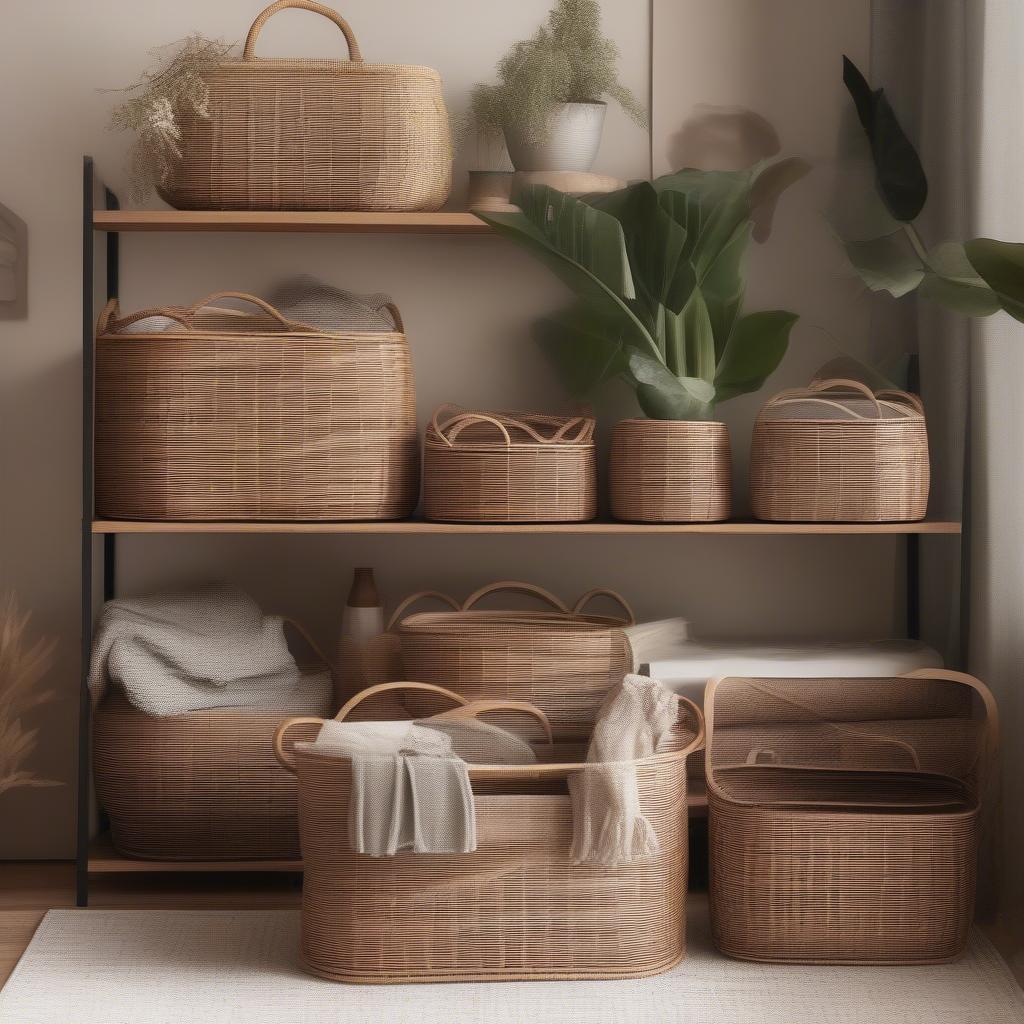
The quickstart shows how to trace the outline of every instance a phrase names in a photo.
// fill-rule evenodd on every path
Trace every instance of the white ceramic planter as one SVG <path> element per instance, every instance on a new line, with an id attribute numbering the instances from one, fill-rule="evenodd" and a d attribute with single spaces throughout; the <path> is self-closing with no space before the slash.
<path id="1" fill-rule="evenodd" d="M 569 103 L 560 105 L 551 116 L 549 137 L 545 142 L 538 144 L 527 142 L 513 128 L 505 128 L 505 142 L 513 164 L 517 171 L 588 171 L 594 163 L 601 141 L 606 104 L 602 103 Z"/>

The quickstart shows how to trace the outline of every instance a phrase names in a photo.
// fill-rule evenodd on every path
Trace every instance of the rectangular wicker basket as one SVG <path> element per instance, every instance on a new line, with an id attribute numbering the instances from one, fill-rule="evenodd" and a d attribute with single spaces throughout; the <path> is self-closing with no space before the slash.
<path id="1" fill-rule="evenodd" d="M 365 63 L 350 26 L 336 11 L 310 0 L 279 0 L 261 13 L 250 28 L 241 61 L 227 62 L 203 76 L 208 91 L 207 118 L 185 110 L 176 112 L 182 157 L 160 189 L 163 199 L 179 209 L 244 210 L 410 211 L 439 209 L 447 199 L 451 181 L 452 141 L 439 73 L 426 67 Z M 315 12 L 335 23 L 342 30 L 350 52 L 348 61 L 258 59 L 254 47 L 264 25 L 275 13 L 291 8 Z"/>
<path id="2" fill-rule="evenodd" d="M 706 702 L 712 929 L 717 948 L 730 956 L 758 961 L 842 964 L 907 964 L 943 962 L 957 957 L 966 946 L 973 913 L 980 814 L 995 750 L 998 714 L 991 693 L 974 677 L 938 669 L 924 669 L 892 679 L 719 679 L 708 684 Z"/>
<path id="3" fill-rule="evenodd" d="M 588 735 L 605 695 L 632 670 L 632 650 L 622 627 L 634 624 L 633 613 L 620 595 L 600 588 L 582 596 L 572 610 L 548 591 L 528 583 L 502 581 L 477 590 L 455 611 L 417 613 L 400 620 L 398 628 L 406 677 L 440 685 L 467 697 L 498 697 L 528 701 L 546 713 L 555 729 L 567 734 Z M 510 592 L 534 595 L 550 607 L 544 610 L 479 610 L 476 605 L 490 595 Z M 600 596 L 609 597 L 624 609 L 624 619 L 584 613 L 587 606 Z M 409 706 L 418 715 L 414 700 Z"/>
<path id="4" fill-rule="evenodd" d="M 348 843 L 348 810 L 351 776 L 351 761 L 308 750 L 282 750 L 292 723 L 281 724 L 275 742 L 283 765 L 298 776 L 300 829 L 305 870 L 302 917 L 302 956 L 308 971 L 333 980 L 357 984 L 627 978 L 648 976 L 668 970 L 684 957 L 687 866 L 686 755 L 703 743 L 703 723 L 698 708 L 682 701 L 679 723 L 658 754 L 635 763 L 641 807 L 659 839 L 660 850 L 653 858 L 618 867 L 571 865 L 572 811 L 564 780 L 586 766 L 576 763 L 471 766 L 478 848 L 470 854 L 451 855 L 403 853 L 378 859 L 353 852 Z M 312 720 L 294 719 L 294 726 L 307 727 Z"/>
<path id="5" fill-rule="evenodd" d="M 96 512 L 100 517 L 147 520 L 381 520 L 406 518 L 415 509 L 418 489 L 418 443 L 412 363 L 396 308 L 396 332 L 329 333 L 288 321 L 260 299 L 238 293 L 217 293 L 191 307 L 148 310 L 119 321 L 116 299 L 100 317 L 96 347 Z M 124 333 L 125 328 L 155 315 L 175 320 L 181 327 L 153 333 Z M 258 316 L 209 305 L 225 298 L 241 299 L 260 307 Z"/>

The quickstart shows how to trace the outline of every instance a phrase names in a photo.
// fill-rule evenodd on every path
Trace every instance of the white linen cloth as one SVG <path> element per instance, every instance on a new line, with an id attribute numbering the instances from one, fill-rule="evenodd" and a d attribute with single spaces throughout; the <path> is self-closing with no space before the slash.
<path id="1" fill-rule="evenodd" d="M 120 688 L 134 706 L 152 716 L 166 716 L 204 709 L 231 707 L 277 710 L 287 713 L 326 713 L 332 702 L 330 671 L 303 674 L 296 664 L 285 639 L 282 618 L 264 615 L 254 600 L 237 587 L 217 583 L 193 591 L 114 600 L 105 604 L 96 626 L 88 682 L 94 707 L 110 685 Z"/>
<path id="2" fill-rule="evenodd" d="M 630 674 L 607 695 L 598 713 L 587 757 L 587 768 L 570 776 L 568 784 L 573 808 L 573 839 L 569 860 L 575 864 L 598 864 L 612 867 L 651 857 L 658 852 L 659 845 L 652 827 L 642 813 L 634 761 L 654 755 L 661 740 L 677 722 L 678 697 L 656 680 L 643 676 Z"/>

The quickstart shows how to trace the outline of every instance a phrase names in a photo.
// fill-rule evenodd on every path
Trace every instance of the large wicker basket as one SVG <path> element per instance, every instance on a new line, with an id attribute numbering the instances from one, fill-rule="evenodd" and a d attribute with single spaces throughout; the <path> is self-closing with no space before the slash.
<path id="1" fill-rule="evenodd" d="M 444 405 L 436 411 L 424 439 L 423 514 L 427 519 L 456 522 L 572 522 L 593 519 L 597 512 L 596 459 L 594 440 L 595 420 L 583 417 L 563 418 L 527 413 L 495 413 L 463 412 Z"/>
<path id="2" fill-rule="evenodd" d="M 351 779 L 351 761 L 306 750 L 289 753 L 282 748 L 293 723 L 282 723 L 275 740 L 282 764 L 298 776 L 303 860 L 302 956 L 308 971 L 333 980 L 355 983 L 395 983 L 626 978 L 665 972 L 684 957 L 687 866 L 686 755 L 704 742 L 700 710 L 682 701 L 679 724 L 656 756 L 635 762 L 642 812 L 653 825 L 661 850 L 651 859 L 615 868 L 571 865 L 572 812 L 565 779 L 586 766 L 578 762 L 471 766 L 478 848 L 474 853 L 457 855 L 400 854 L 379 859 L 352 852 L 348 842 L 348 808 Z M 337 715 L 342 719 L 358 704 L 358 697 Z M 296 719 L 295 724 L 306 728 L 316 720 Z"/>
<path id="3" fill-rule="evenodd" d="M 451 181 L 452 146 L 450 128 L 438 73 L 426 67 L 365 63 L 349 24 L 334 10 L 308 0 L 280 0 L 262 12 L 249 31 L 241 61 L 227 62 L 203 75 L 208 91 L 208 118 L 186 109 L 176 111 L 182 157 L 159 192 L 172 206 L 183 209 L 414 211 L 439 209 L 447 199 Z M 334 22 L 345 35 L 350 60 L 285 60 L 256 58 L 254 46 L 267 19 L 290 7 L 315 12 Z"/>
<path id="4" fill-rule="evenodd" d="M 465 601 L 459 611 L 419 613 L 405 618 L 398 626 L 404 670 L 407 676 L 446 687 L 466 697 L 502 697 L 530 702 L 546 713 L 557 732 L 588 734 L 603 698 L 632 668 L 632 649 L 622 627 L 633 623 L 633 613 L 620 595 L 608 590 L 594 590 L 583 596 L 571 610 L 552 593 L 530 584 L 503 581 L 481 588 Z M 535 595 L 551 607 L 548 611 L 504 611 L 476 610 L 476 605 L 488 595 L 510 591 Z M 610 597 L 625 609 L 625 619 L 583 614 L 590 602 L 602 594 Z M 424 710 L 410 703 L 412 714 L 421 715 Z"/>
<path id="5" fill-rule="evenodd" d="M 706 697 L 712 929 L 717 948 L 730 956 L 760 961 L 853 964 L 903 964 L 941 962 L 957 957 L 966 946 L 973 912 L 980 811 L 996 743 L 997 713 L 991 693 L 976 679 L 959 673 L 926 669 L 891 679 L 721 679 L 709 684 Z"/>
<path id="6" fill-rule="evenodd" d="M 96 353 L 96 512 L 101 517 L 152 520 L 366 520 L 403 518 L 413 513 L 418 493 L 418 444 L 412 364 L 397 309 L 392 309 L 399 329 L 392 333 L 328 333 L 288 321 L 260 299 L 238 293 L 217 293 L 186 309 L 148 310 L 119 321 L 116 301 L 110 303 L 99 320 Z M 170 317 L 181 327 L 157 333 L 121 333 L 136 322 L 154 316 Z M 258 316 L 208 305 L 229 296 L 258 305 Z"/>
<path id="7" fill-rule="evenodd" d="M 897 390 L 874 393 L 864 385 L 851 380 L 827 380 L 776 395 L 763 408 L 754 427 L 750 465 L 751 496 L 754 516 L 761 520 L 821 522 L 897 522 L 921 520 L 926 516 L 930 478 L 928 441 L 923 407 L 918 397 Z"/>

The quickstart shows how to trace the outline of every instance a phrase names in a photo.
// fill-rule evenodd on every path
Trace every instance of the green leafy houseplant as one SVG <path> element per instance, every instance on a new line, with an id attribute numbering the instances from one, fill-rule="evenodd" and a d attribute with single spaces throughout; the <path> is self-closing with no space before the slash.
<path id="1" fill-rule="evenodd" d="M 905 133 L 883 89 L 873 90 L 855 64 L 844 56 L 844 82 L 854 102 L 860 123 L 869 142 L 877 192 L 888 214 L 890 230 L 873 239 L 845 241 L 846 254 L 864 282 L 874 291 L 886 291 L 898 298 L 914 292 L 955 312 L 976 317 L 986 317 L 1002 309 L 1024 323 L 1024 245 L 981 237 L 967 242 L 945 241 L 929 248 L 915 224 L 928 202 L 928 181 L 918 154 Z"/>
<path id="2" fill-rule="evenodd" d="M 686 170 L 608 194 L 574 198 L 545 186 L 528 186 L 517 197 L 521 212 L 479 213 L 495 230 L 521 244 L 550 267 L 578 296 L 572 307 L 538 324 L 539 338 L 573 394 L 586 397 L 610 378 L 624 378 L 635 390 L 639 404 L 649 418 L 663 420 L 711 420 L 716 403 L 760 388 L 784 356 L 796 315 L 782 310 L 742 314 L 744 287 L 743 262 L 750 241 L 755 207 L 769 200 L 770 182 L 786 177 L 778 173 L 789 161 L 738 172 Z"/>
<path id="3" fill-rule="evenodd" d="M 543 143 L 549 137 L 551 117 L 557 107 L 565 103 L 597 103 L 607 96 L 617 102 L 638 125 L 647 126 L 647 115 L 638 98 L 618 80 L 618 50 L 616 44 L 601 34 L 599 0 L 557 0 L 546 21 L 530 39 L 517 42 L 499 63 L 497 84 L 479 84 L 472 90 L 469 121 L 483 134 L 500 135 L 509 127 L 531 143 Z"/>

